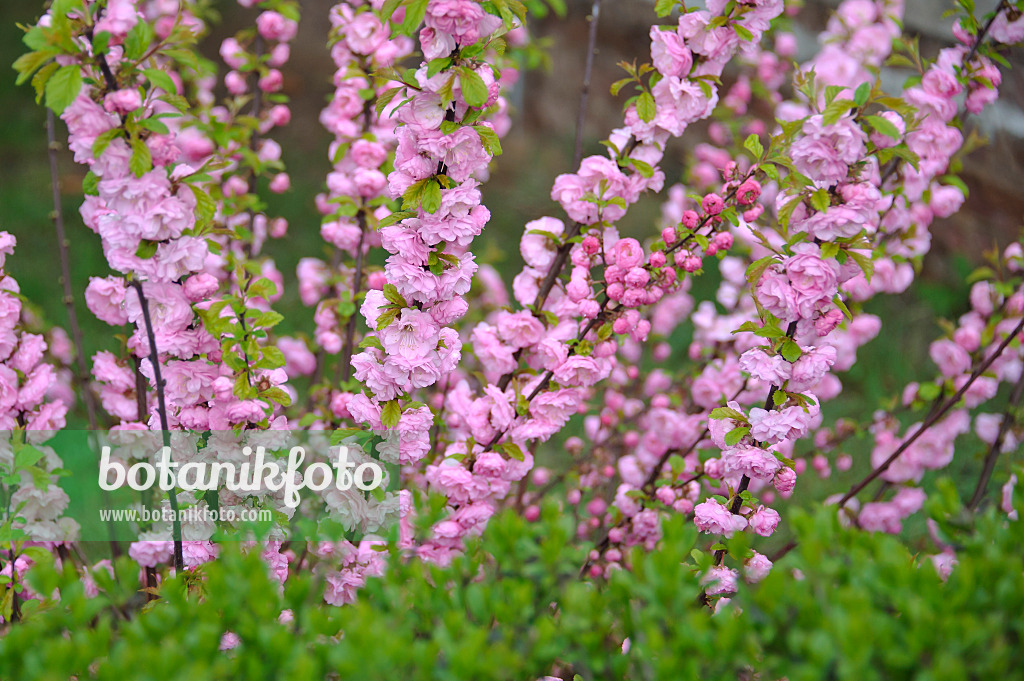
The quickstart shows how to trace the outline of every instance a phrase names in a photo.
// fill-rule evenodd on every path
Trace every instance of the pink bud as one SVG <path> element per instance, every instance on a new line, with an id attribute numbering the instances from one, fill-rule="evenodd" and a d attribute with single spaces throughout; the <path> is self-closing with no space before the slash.
<path id="1" fill-rule="evenodd" d="M 733 235 L 729 232 L 718 232 L 713 239 L 714 245 L 720 250 L 728 250 L 732 247 L 734 240 Z"/>
<path id="2" fill-rule="evenodd" d="M 279 70 L 275 69 L 270 69 L 266 75 L 259 79 L 258 84 L 259 88 L 264 92 L 275 92 L 281 89 L 283 82 L 283 76 Z"/>
<path id="3" fill-rule="evenodd" d="M 236 71 L 230 71 L 225 76 L 224 82 L 227 89 L 230 94 L 237 96 L 244 94 L 247 89 L 245 78 L 243 75 Z"/>
<path id="4" fill-rule="evenodd" d="M 280 194 L 286 192 L 290 187 L 290 176 L 286 173 L 279 173 L 269 182 L 269 188 L 271 192 Z"/>
<path id="5" fill-rule="evenodd" d="M 655 268 L 659 268 L 665 265 L 666 261 L 666 257 L 664 253 L 665 252 L 657 251 L 652 253 L 650 257 L 650 262 L 651 266 Z"/>
<path id="6" fill-rule="evenodd" d="M 699 224 L 699 216 L 694 210 L 687 210 L 682 213 L 681 222 L 686 228 L 693 229 Z"/>
<path id="7" fill-rule="evenodd" d="M 724 202 L 721 197 L 711 192 L 710 194 L 705 195 L 702 201 L 702 207 L 705 212 L 710 215 L 717 215 L 721 213 L 724 208 Z"/>
<path id="8" fill-rule="evenodd" d="M 104 99 L 104 109 L 108 112 L 112 113 L 125 114 L 131 113 L 141 107 L 142 103 L 142 98 L 137 89 L 124 89 L 122 90 L 117 90 L 106 95 Z"/>
<path id="9" fill-rule="evenodd" d="M 271 108 L 268 115 L 269 120 L 273 123 L 274 126 L 279 127 L 287 125 L 291 119 L 291 112 L 288 106 L 280 104 Z"/>
<path id="10" fill-rule="evenodd" d="M 671 227 L 666 227 L 662 232 L 662 237 L 666 245 L 670 245 L 676 241 L 677 237 L 676 230 Z"/>

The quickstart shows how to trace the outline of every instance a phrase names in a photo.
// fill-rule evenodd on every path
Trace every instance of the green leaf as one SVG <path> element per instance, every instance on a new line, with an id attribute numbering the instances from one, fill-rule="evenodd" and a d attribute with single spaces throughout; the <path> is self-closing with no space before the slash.
<path id="1" fill-rule="evenodd" d="M 15 470 L 26 469 L 36 463 L 43 458 L 44 454 L 43 452 L 30 445 L 25 445 L 20 448 L 15 456 L 14 465 Z"/>
<path id="2" fill-rule="evenodd" d="M 284 407 L 289 407 L 292 403 L 290 395 L 283 389 L 279 387 L 272 387 L 261 392 L 260 396 L 277 403 Z"/>
<path id="3" fill-rule="evenodd" d="M 382 112 L 387 106 L 403 88 L 399 87 L 395 87 L 384 91 L 379 95 L 375 104 L 375 112 L 378 118 L 382 116 Z"/>
<path id="4" fill-rule="evenodd" d="M 744 414 L 735 409 L 727 407 L 718 407 L 711 411 L 709 418 L 718 420 L 719 419 L 730 419 L 742 423 L 747 423 L 747 419 Z"/>
<path id="5" fill-rule="evenodd" d="M 872 259 L 855 250 L 846 251 L 850 257 L 852 257 L 864 273 L 866 279 L 870 281 L 874 271 L 874 265 Z"/>
<path id="6" fill-rule="evenodd" d="M 824 125 L 830 125 L 834 124 L 856 104 L 853 100 L 843 99 L 831 102 L 822 113 Z"/>
<path id="7" fill-rule="evenodd" d="M 451 57 L 439 57 L 434 59 L 433 59 L 428 62 L 427 77 L 431 78 L 442 70 L 451 65 L 452 61 Z"/>
<path id="8" fill-rule="evenodd" d="M 516 443 L 509 442 L 498 445 L 498 449 L 506 455 L 519 461 L 525 461 L 525 456 L 521 448 Z"/>
<path id="9" fill-rule="evenodd" d="M 755 261 L 747 268 L 746 275 L 747 281 L 751 286 L 755 286 L 760 280 L 766 269 L 776 261 L 774 255 L 770 255 L 761 258 Z"/>
<path id="10" fill-rule="evenodd" d="M 856 90 L 854 94 L 854 102 L 858 108 L 863 107 L 868 101 L 871 91 L 871 84 L 868 82 L 863 82 Z"/>
<path id="11" fill-rule="evenodd" d="M 459 78 L 463 97 L 468 105 L 475 107 L 481 107 L 485 106 L 489 97 L 489 91 L 487 86 L 479 75 L 474 71 L 468 67 L 464 67 L 459 70 Z"/>
<path id="12" fill-rule="evenodd" d="M 636 79 L 631 77 L 627 77 L 619 80 L 613 83 L 610 88 L 610 92 L 613 96 L 617 96 L 623 87 L 635 81 Z"/>
<path id="13" fill-rule="evenodd" d="M 802 351 L 798 345 L 792 339 L 787 339 L 783 344 L 781 350 L 782 357 L 791 363 L 795 362 L 802 356 Z"/>
<path id="14" fill-rule="evenodd" d="M 492 156 L 497 156 L 502 154 L 502 149 L 499 138 L 495 131 L 490 126 L 481 124 L 472 127 L 477 132 L 486 151 Z"/>
<path id="15" fill-rule="evenodd" d="M 754 41 L 754 36 L 752 32 L 748 29 L 742 25 L 738 23 L 733 23 L 732 26 L 733 29 L 738 36 L 745 41 L 750 42 Z"/>
<path id="16" fill-rule="evenodd" d="M 394 321 L 398 313 L 398 309 L 393 308 L 382 311 L 378 318 L 376 330 L 380 331 L 386 328 Z"/>
<path id="17" fill-rule="evenodd" d="M 366 336 L 358 345 L 359 349 L 375 348 L 381 351 L 385 351 L 383 346 L 377 337 L 373 336 Z"/>
<path id="18" fill-rule="evenodd" d="M 94 157 L 99 158 L 110 144 L 111 142 L 122 134 L 123 129 L 119 127 L 114 127 L 100 134 L 94 141 L 92 148 L 92 153 Z"/>
<path id="19" fill-rule="evenodd" d="M 158 88 L 169 94 L 177 94 L 178 92 L 174 82 L 167 72 L 159 69 L 144 69 L 143 73 L 153 87 Z"/>
<path id="20" fill-rule="evenodd" d="M 820 212 L 825 212 L 831 204 L 831 199 L 827 190 L 823 188 L 820 188 L 813 192 L 810 198 L 811 205 Z"/>
<path id="21" fill-rule="evenodd" d="M 387 282 L 383 288 L 383 292 L 385 299 L 392 304 L 402 308 L 409 307 L 403 296 L 398 291 L 396 286 Z"/>
<path id="22" fill-rule="evenodd" d="M 132 154 L 129 160 L 129 168 L 136 177 L 140 177 L 152 169 L 152 157 L 149 148 L 141 138 L 136 138 L 132 140 Z"/>
<path id="23" fill-rule="evenodd" d="M 728 432 L 724 439 L 727 446 L 734 446 L 740 442 L 750 431 L 750 428 L 741 426 L 733 429 Z"/>
<path id="24" fill-rule="evenodd" d="M 422 22 L 426 12 L 428 0 L 411 0 L 408 2 L 403 3 L 405 7 L 405 16 L 402 24 L 398 27 L 397 32 L 403 35 L 412 36 Z"/>
<path id="25" fill-rule="evenodd" d="M 157 134 L 163 135 L 167 135 L 170 131 L 167 125 L 160 120 L 155 118 L 150 118 L 139 121 L 138 123 L 141 128 L 145 129 Z"/>
<path id="26" fill-rule="evenodd" d="M 441 191 L 440 186 L 435 180 L 428 180 L 424 187 L 423 191 L 421 195 L 422 206 L 425 211 L 432 214 L 437 212 L 440 208 L 441 204 Z"/>
<path id="27" fill-rule="evenodd" d="M 138 257 L 142 259 L 150 259 L 155 255 L 159 242 L 147 240 L 140 240 L 140 243 L 135 254 Z"/>
<path id="28" fill-rule="evenodd" d="M 653 176 L 654 172 L 654 168 L 649 164 L 638 159 L 629 158 L 629 162 L 639 173 L 643 178 L 649 178 Z"/>
<path id="29" fill-rule="evenodd" d="M 56 52 L 52 50 L 42 50 L 30 52 L 22 55 L 14 62 L 13 67 L 19 74 L 15 84 L 20 85 L 30 78 L 33 73 L 48 61 L 55 56 Z"/>
<path id="30" fill-rule="evenodd" d="M 876 115 L 870 115 L 865 118 L 869 125 L 879 133 L 898 141 L 901 136 L 898 128 L 891 122 L 882 116 Z"/>
<path id="31" fill-rule="evenodd" d="M 277 347 L 272 345 L 268 345 L 261 348 L 262 355 L 261 368 L 277 368 L 285 366 L 286 360 L 283 352 Z"/>
<path id="32" fill-rule="evenodd" d="M 655 11 L 658 17 L 664 17 L 670 14 L 677 4 L 677 0 L 657 0 L 655 4 Z"/>
<path id="33" fill-rule="evenodd" d="M 392 428 L 398 425 L 402 412 L 397 400 L 393 399 L 385 403 L 382 408 L 381 417 L 381 422 L 385 427 Z"/>
<path id="34" fill-rule="evenodd" d="M 764 155 L 764 148 L 757 134 L 751 134 L 745 139 L 743 147 L 748 151 L 749 151 L 755 160 L 759 160 Z"/>
<path id="35" fill-rule="evenodd" d="M 90 196 L 94 196 L 98 195 L 98 189 L 99 177 L 90 170 L 83 179 L 82 186 L 82 191 L 84 195 Z"/>
<path id="36" fill-rule="evenodd" d="M 637 113 L 641 120 L 645 122 L 651 122 L 656 114 L 656 105 L 653 96 L 648 92 L 644 92 L 636 99 L 636 107 Z"/>
<path id="37" fill-rule="evenodd" d="M 46 106 L 52 110 L 55 114 L 59 115 L 74 102 L 81 90 L 83 82 L 80 65 L 71 64 L 59 68 L 48 80 L 45 87 L 45 96 Z"/>
<path id="38" fill-rule="evenodd" d="M 201 224 L 205 224 L 212 220 L 216 212 L 217 207 L 210 195 L 194 186 L 189 186 L 196 200 L 196 215 Z"/>
<path id="39" fill-rule="evenodd" d="M 148 21 L 139 21 L 129 32 L 125 38 L 123 45 L 124 49 L 124 57 L 131 62 L 140 59 L 146 52 L 149 48 L 154 38 L 154 33 L 152 27 Z"/>
<path id="40" fill-rule="evenodd" d="M 46 64 L 36 72 L 32 78 L 31 83 L 36 93 L 36 102 L 37 104 L 43 101 L 46 87 L 50 78 L 58 70 L 59 66 L 55 61 Z"/>

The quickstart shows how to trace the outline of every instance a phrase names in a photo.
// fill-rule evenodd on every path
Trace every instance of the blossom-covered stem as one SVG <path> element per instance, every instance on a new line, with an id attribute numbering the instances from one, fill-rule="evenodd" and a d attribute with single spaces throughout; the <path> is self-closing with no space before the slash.
<path id="1" fill-rule="evenodd" d="M 978 35 L 971 49 L 964 60 L 964 64 L 968 64 L 975 56 L 980 46 L 983 42 L 994 23 L 1001 13 L 1005 11 L 1008 7 L 1006 0 L 1001 0 L 999 4 Z"/>
<path id="2" fill-rule="evenodd" d="M 594 0 L 589 19 L 589 29 L 588 42 L 583 81 L 577 115 L 575 143 L 572 168 L 578 168 L 582 160 L 583 146 L 583 136 L 594 58 L 596 51 L 597 32 L 600 12 L 601 0 Z"/>
<path id="3" fill-rule="evenodd" d="M 577 336 L 577 340 L 583 340 L 589 333 L 600 325 L 605 320 L 605 307 L 609 301 L 606 297 L 603 303 L 601 312 L 584 327 Z M 542 379 L 525 399 L 526 404 L 531 403 L 534 398 L 548 388 L 555 372 L 552 370 L 547 370 Z M 505 430 L 498 430 L 482 451 L 491 451 L 496 444 L 505 436 L 507 429 Z M 510 373 L 507 377 L 512 378 Z"/>
<path id="4" fill-rule="evenodd" d="M 751 480 L 745 473 L 742 477 L 738 486 L 729 505 L 729 511 L 734 515 L 738 514 L 743 503 L 742 495 L 747 489 Z M 772 409 L 774 405 L 774 397 L 778 389 L 777 385 L 773 384 L 770 388 L 763 408 L 767 411 Z M 715 565 L 722 565 L 726 553 L 726 549 L 720 549 L 715 552 Z M 786 336 L 791 339 L 795 335 L 797 327 L 797 321 L 792 321 L 789 325 L 786 332 Z"/>
<path id="5" fill-rule="evenodd" d="M 926 431 L 941 419 L 952 407 L 956 405 L 973 384 L 995 361 L 1009 345 L 1024 329 L 1024 319 L 1022 319 L 1013 330 L 984 362 L 976 368 L 961 388 L 943 404 L 941 408 L 935 412 L 879 466 L 847 492 L 838 502 L 838 507 L 842 507 L 869 484 L 888 469 L 891 464 L 905 451 Z"/>
<path id="6" fill-rule="evenodd" d="M 987 485 L 990 479 L 1010 428 L 1014 425 L 1016 412 L 1024 395 L 1024 371 L 1014 386 L 1001 421 L 996 439 L 991 445 L 984 462 L 983 469 L 972 497 L 966 507 L 973 511 L 977 509 L 984 497 Z"/>
<path id="7" fill-rule="evenodd" d="M 88 386 L 89 371 L 87 366 L 82 333 L 77 317 L 71 280 L 68 248 L 69 244 L 65 232 L 59 185 L 58 161 L 57 157 L 58 145 L 56 139 L 54 113 L 48 109 L 46 121 L 50 175 L 54 206 L 53 217 L 56 233 L 58 254 L 61 271 L 61 283 L 64 295 L 63 300 L 68 316 L 68 324 L 75 350 L 75 379 L 79 386 L 86 411 L 90 430 L 96 431 L 97 426 L 96 409 L 92 392 Z"/>
<path id="8" fill-rule="evenodd" d="M 170 447 L 170 438 L 164 387 L 160 366 L 158 350 L 147 299 L 144 293 L 141 282 L 137 279 L 133 279 L 131 283 L 138 296 L 148 341 L 157 397 L 158 414 L 164 446 Z M 178 503 L 175 490 L 171 490 L 168 494 L 171 509 L 174 514 L 173 521 L 172 535 L 174 544 L 174 557 L 175 569 L 179 574 L 184 568 L 181 521 L 178 515 Z"/>
<path id="9" fill-rule="evenodd" d="M 352 299 L 356 300 L 360 292 L 363 278 L 364 252 L 363 248 L 367 232 L 367 225 L 365 213 L 361 210 L 357 213 L 357 218 L 360 234 L 355 256 L 355 268 L 352 285 Z M 351 314 L 346 325 L 345 342 L 340 361 L 340 365 L 342 372 L 342 382 L 348 382 L 352 371 L 351 360 L 354 343 L 357 319 L 357 314 Z"/>

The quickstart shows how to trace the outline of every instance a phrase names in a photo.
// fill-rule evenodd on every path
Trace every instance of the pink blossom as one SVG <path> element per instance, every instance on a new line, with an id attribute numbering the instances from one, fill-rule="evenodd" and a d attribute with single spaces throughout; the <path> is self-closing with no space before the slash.
<path id="1" fill-rule="evenodd" d="M 746 446 L 741 445 L 724 451 L 722 455 L 723 471 L 725 475 L 740 474 L 759 480 L 771 480 L 777 471 L 782 468 L 782 464 L 772 453 L 758 447 Z"/>
<path id="2" fill-rule="evenodd" d="M 742 531 L 747 525 L 747 520 L 741 516 L 732 514 L 727 507 L 714 499 L 709 499 L 694 507 L 695 519 L 695 524 L 701 532 L 715 534 L 722 534 L 728 537 L 737 531 Z"/>
<path id="3" fill-rule="evenodd" d="M 791 152 L 795 167 L 812 180 L 827 185 L 833 185 L 844 179 L 848 174 L 850 165 L 860 160 L 866 151 L 867 135 L 847 116 L 830 125 L 824 125 L 821 115 L 811 116 L 804 124 L 801 136 L 796 139 L 791 148 Z"/>
<path id="4" fill-rule="evenodd" d="M 775 531 L 780 519 L 778 512 L 762 505 L 749 517 L 749 523 L 752 530 L 757 534 L 763 537 L 771 536 Z"/>

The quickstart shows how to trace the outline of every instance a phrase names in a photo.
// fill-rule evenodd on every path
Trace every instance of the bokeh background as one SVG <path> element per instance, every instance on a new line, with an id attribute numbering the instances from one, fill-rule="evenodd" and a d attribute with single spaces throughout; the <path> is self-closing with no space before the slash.
<path id="1" fill-rule="evenodd" d="M 867 310 L 883 317 L 883 334 L 862 350 L 862 358 L 853 372 L 844 376 L 845 394 L 829 408 L 836 414 L 858 412 L 866 416 L 884 397 L 898 393 L 908 381 L 934 375 L 926 345 L 940 333 L 938 319 L 953 318 L 966 311 L 966 275 L 982 261 L 984 251 L 1015 239 L 1024 218 L 1024 112 L 1024 64 L 1017 54 L 1014 70 L 1004 75 L 1000 104 L 984 116 L 967 121 L 990 141 L 966 160 L 963 175 L 971 193 L 960 214 L 933 225 L 934 245 L 912 290 L 900 296 L 882 296 L 870 303 Z M 509 283 L 522 264 L 517 246 L 524 222 L 546 214 L 561 215 L 548 195 L 555 175 L 571 170 L 576 113 L 584 63 L 591 1 L 569 0 L 565 17 L 550 15 L 531 24 L 531 33 L 548 49 L 550 68 L 523 73 L 514 95 L 515 123 L 483 194 L 493 218 L 474 248 L 481 258 L 495 265 Z M 16 23 L 33 23 L 42 11 L 42 0 L 1 0 L 0 11 L 0 129 L 0 227 L 18 236 L 18 250 L 7 266 L 48 322 L 66 325 L 66 313 L 62 304 L 51 211 L 44 110 L 35 104 L 30 86 L 16 87 L 11 63 L 22 53 L 21 32 Z M 287 293 L 277 308 L 286 312 L 286 333 L 312 332 L 312 313 L 297 300 L 294 271 L 300 257 L 326 254 L 313 201 L 329 169 L 326 150 L 329 138 L 316 119 L 331 89 L 332 64 L 326 48 L 329 0 L 302 0 L 303 21 L 285 72 L 286 92 L 293 99 L 293 122 L 277 135 L 294 188 L 284 196 L 270 196 L 271 212 L 289 218 L 289 237 L 267 246 L 286 278 Z M 653 3 L 642 0 L 606 0 L 601 8 L 597 54 L 585 134 L 585 152 L 602 153 L 598 140 L 621 122 L 621 100 L 608 96 L 608 86 L 622 75 L 617 62 L 647 59 L 648 31 L 654 20 Z M 108 273 L 96 235 L 84 227 L 78 215 L 84 171 L 64 152 L 60 160 L 61 190 L 72 249 L 72 277 L 79 293 L 90 277 Z M 908 0 L 907 31 L 920 37 L 923 54 L 933 55 L 947 43 L 949 20 L 941 17 L 953 0 Z M 809 0 L 793 19 L 804 55 L 814 51 L 815 34 L 823 27 L 833 0 Z M 212 3 L 223 14 L 201 49 L 214 58 L 221 38 L 252 22 L 255 14 L 227 0 Z M 619 226 L 625 234 L 640 236 L 651 234 L 660 209 L 657 197 L 643 199 Z M 79 296 L 78 307 L 88 353 L 117 346 L 109 327 L 91 317 Z M 699 125 L 671 147 L 664 165 L 669 185 L 677 181 L 690 149 L 704 138 Z M 713 273 L 696 284 L 697 296 L 711 297 L 715 284 Z M 885 72 L 883 81 L 899 85 L 902 75 Z M 995 4 L 995 0 L 978 1 L 979 14 Z"/>

